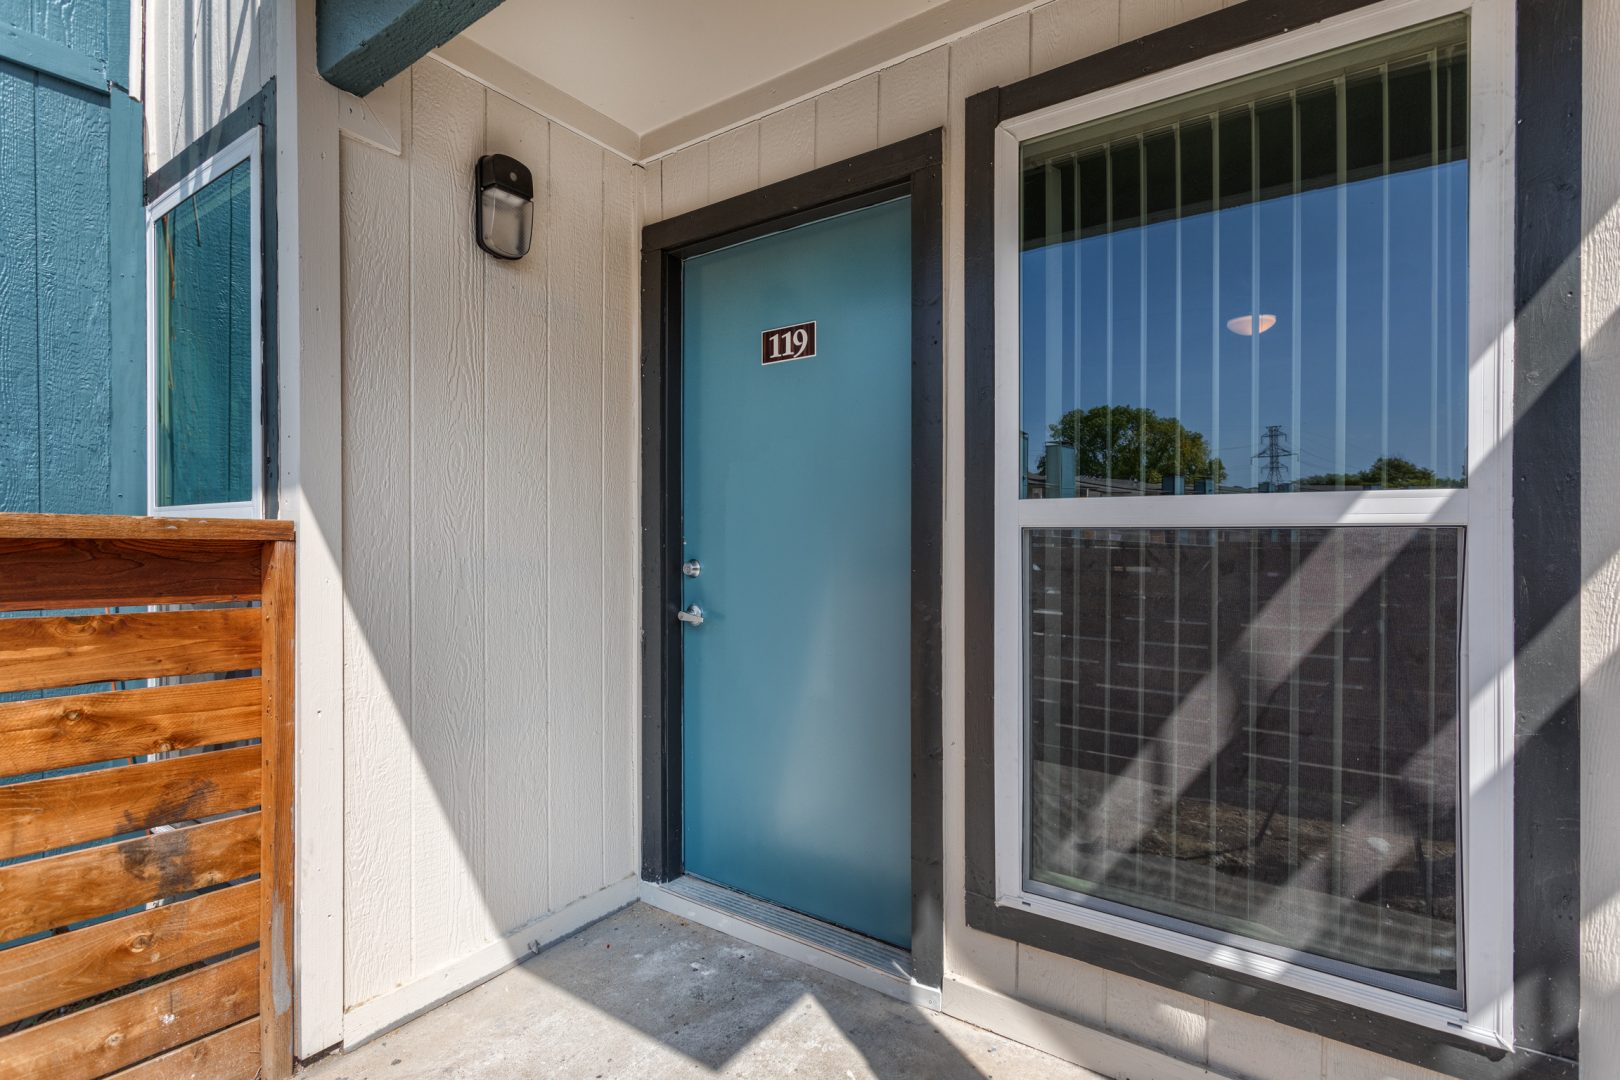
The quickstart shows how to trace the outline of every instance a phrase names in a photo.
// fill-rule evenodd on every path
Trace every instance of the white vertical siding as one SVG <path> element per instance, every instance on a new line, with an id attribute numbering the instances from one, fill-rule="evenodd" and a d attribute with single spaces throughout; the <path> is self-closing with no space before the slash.
<path id="1" fill-rule="evenodd" d="M 640 368 L 636 333 L 637 305 L 622 298 L 638 296 L 640 236 L 638 208 L 639 180 L 634 171 L 610 155 L 604 155 L 603 219 L 602 361 L 599 372 L 603 405 L 601 505 L 610 509 L 599 538 L 603 580 L 601 672 L 604 714 L 602 755 L 601 881 L 611 881 L 638 873 L 640 847 L 639 824 L 639 619 L 639 427 L 635 398 Z"/>
<path id="2" fill-rule="evenodd" d="M 945 122 L 948 95 L 950 50 L 948 46 L 941 46 L 907 60 L 881 72 L 878 108 L 878 142 L 888 144 L 940 126 Z"/>
<path id="3" fill-rule="evenodd" d="M 502 823 L 486 831 L 485 874 L 490 912 L 497 930 L 508 930 L 533 917 L 535 898 L 547 896 L 548 868 L 544 847 L 537 843 L 550 822 L 548 761 L 550 724 L 547 671 L 548 605 L 546 538 L 550 516 L 548 469 L 548 350 L 536 346 L 548 342 L 548 264 L 538 253 L 517 262 L 485 260 L 483 320 L 486 365 L 484 478 L 489 498 L 486 505 L 485 581 L 501 583 L 489 590 L 484 622 L 485 798 L 487 819 Z M 487 96 L 487 143 L 526 163 L 535 175 L 539 205 L 546 205 L 544 190 L 549 174 L 549 126 L 543 118 L 497 94 Z"/>
<path id="4" fill-rule="evenodd" d="M 717 201 L 757 188 L 759 180 L 760 126 L 756 121 L 723 133 L 708 141 L 709 155 L 708 167 L 710 200 Z"/>
<path id="5" fill-rule="evenodd" d="M 406 75 L 400 156 L 348 138 L 342 144 L 343 342 L 345 533 L 345 1007 L 363 1007 L 369 1031 L 493 971 L 528 945 L 519 931 L 633 874 L 637 847 L 636 758 L 634 272 L 643 179 L 621 158 L 429 58 Z M 535 249 L 521 262 L 497 262 L 477 249 L 472 238 L 473 164 L 485 152 L 509 152 L 535 171 Z"/>
<path id="6" fill-rule="evenodd" d="M 705 141 L 679 151 L 662 160 L 663 215 L 674 216 L 709 203 L 709 142 Z"/>
<path id="7" fill-rule="evenodd" d="M 410 265 L 409 207 L 410 100 L 404 95 L 404 159 L 343 139 L 340 149 L 342 246 L 351 263 L 342 277 L 343 442 L 346 447 L 343 475 L 345 604 L 344 609 L 344 789 L 367 798 L 367 812 L 345 812 L 344 849 L 345 941 L 411 942 L 412 855 L 410 798 L 414 753 L 409 736 L 411 720 L 411 414 L 400 406 L 410 379 Z M 345 948 L 344 985 L 348 1002 L 371 999 L 409 981 L 412 969 L 410 948 L 351 947 Z"/>
<path id="8" fill-rule="evenodd" d="M 963 125 L 966 98 L 987 88 L 1015 81 L 1028 75 L 1031 16 L 1026 14 L 991 26 L 951 46 L 945 177 L 946 328 L 947 414 L 946 478 L 947 523 L 943 548 L 947 583 L 960 580 L 949 568 L 963 566 L 962 529 L 951 524 L 960 521 L 964 495 L 963 395 L 960 389 L 964 364 L 962 284 L 964 195 L 961 163 L 965 135 Z M 973 930 L 965 922 L 962 854 L 965 840 L 960 823 L 964 820 L 962 768 L 947 765 L 945 786 L 946 878 L 947 969 L 956 977 L 1007 993 L 1017 991 L 1017 948 L 1012 942 Z M 962 663 L 944 664 L 945 735 L 947 746 L 962 746 L 964 679 Z M 947 586 L 944 607 L 944 648 L 946 657 L 964 656 L 963 628 L 965 624 L 961 589 Z M 1089 968 L 1076 977 L 1102 978 L 1101 972 Z"/>
<path id="9" fill-rule="evenodd" d="M 550 366 L 548 422 L 568 431 L 570 437 L 557 440 L 546 471 L 553 519 L 547 533 L 547 562 L 557 571 L 550 576 L 547 610 L 548 713 L 556 719 L 548 765 L 548 803 L 552 818 L 547 836 L 550 907 L 554 909 L 601 886 L 604 862 L 600 834 L 603 817 L 603 729 L 602 669 L 604 578 L 601 548 L 604 528 L 602 339 L 604 274 L 602 150 L 561 127 L 553 127 L 545 255 L 551 280 L 560 284 L 549 297 L 549 343 L 557 362 Z M 629 761 L 612 763 L 619 782 L 630 782 Z"/>
<path id="10" fill-rule="evenodd" d="M 817 165 L 830 164 L 876 148 L 878 129 L 878 99 L 879 77 L 873 74 L 829 91 L 819 97 L 816 106 L 815 156 Z"/>
<path id="11" fill-rule="evenodd" d="M 662 208 L 662 162 L 654 161 L 641 166 L 640 205 L 643 222 L 651 222 L 659 220 L 663 217 Z"/>
<path id="12" fill-rule="evenodd" d="M 760 156 L 759 183 L 766 184 L 781 180 L 815 167 L 815 148 L 817 101 L 812 99 L 762 117 L 760 121 Z M 663 210 L 664 216 L 673 216 L 678 212 L 666 200 Z"/>
<path id="13" fill-rule="evenodd" d="M 1118 0 L 1056 0 L 1032 11 L 1032 43 L 1031 66 L 1033 72 L 1041 72 L 1110 47 L 1121 42 L 1121 13 Z"/>
<path id="14" fill-rule="evenodd" d="M 472 206 L 472 163 L 483 151 L 483 89 L 440 64 L 425 64 L 413 72 L 409 218 L 411 249 L 411 373 L 403 403 L 411 415 L 411 696 L 413 701 L 411 803 L 413 853 L 411 938 L 414 967 L 428 971 L 452 961 L 479 943 L 484 831 L 483 798 L 483 606 L 486 595 L 481 555 L 484 546 L 482 260 L 459 207 Z"/>
<path id="15" fill-rule="evenodd" d="M 145 107 L 148 171 L 160 167 L 254 94 L 274 75 L 274 4 L 265 0 L 148 0 L 145 10 Z"/>
<path id="16" fill-rule="evenodd" d="M 931 128 L 945 126 L 946 466 L 944 640 L 946 984 L 942 994 L 944 1010 L 1106 1072 L 1174 1076 L 1204 1075 L 1204 1067 L 1257 1080 L 1348 1080 L 1374 1077 L 1438 1080 L 1438 1075 L 1180 993 L 972 930 L 963 916 L 962 657 L 963 353 L 963 200 L 961 166 L 964 101 L 979 90 L 1008 83 L 1236 2 L 1224 0 L 1054 0 L 649 162 L 642 206 L 647 221 L 674 216 L 738 192 L 735 141 L 753 138 L 744 131 L 758 126 L 757 184 L 767 184 Z M 1157 1052 L 1137 1049 L 1094 1033 L 1101 1031 Z"/>
<path id="17" fill-rule="evenodd" d="M 1129 41 L 1219 9 L 1226 5 L 1220 0 L 1131 0 L 1120 5 L 1120 40 Z"/>

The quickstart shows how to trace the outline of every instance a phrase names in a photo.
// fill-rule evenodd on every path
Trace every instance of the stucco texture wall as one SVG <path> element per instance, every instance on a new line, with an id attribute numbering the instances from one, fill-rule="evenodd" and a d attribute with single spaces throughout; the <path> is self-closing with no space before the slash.
<path id="1" fill-rule="evenodd" d="M 632 275 L 638 239 L 634 165 L 433 60 L 427 58 L 389 85 L 399 105 L 399 154 L 345 137 L 341 143 L 344 656 L 344 1004 L 376 1028 L 434 1000 L 436 984 L 457 991 L 521 955 L 537 921 L 618 882 L 628 899 L 636 867 L 635 625 L 636 513 Z M 521 262 L 494 261 L 473 244 L 473 163 L 485 152 L 508 153 L 532 167 L 536 189 L 535 247 Z"/>
<path id="2" fill-rule="evenodd" d="M 964 100 L 977 91 L 1023 78 L 1228 5 L 1218 0 L 1054 0 L 647 163 L 641 204 L 647 221 L 668 217 L 938 126 L 945 126 L 946 478 L 944 648 L 946 980 L 942 995 L 944 1011 L 1108 1073 L 1177 1078 L 1224 1076 L 1260 1080 L 1435 1080 L 1438 1074 L 1134 979 L 972 930 L 963 913 L 963 690 L 961 657 L 963 653 L 963 198 L 961 166 Z"/>

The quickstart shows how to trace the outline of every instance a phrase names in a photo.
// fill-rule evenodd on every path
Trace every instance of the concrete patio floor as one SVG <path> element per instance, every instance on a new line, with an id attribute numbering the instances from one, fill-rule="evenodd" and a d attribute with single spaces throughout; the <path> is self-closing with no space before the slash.
<path id="1" fill-rule="evenodd" d="M 547 949 L 527 962 L 352 1053 L 327 1057 L 299 1074 L 307 1080 L 416 1080 L 420 1078 L 557 1078 L 661 1080 L 682 1077 L 927 1078 L 931 1080 L 1103 1080 L 1096 1074 L 962 1022 L 906 1004 L 638 903 Z"/>

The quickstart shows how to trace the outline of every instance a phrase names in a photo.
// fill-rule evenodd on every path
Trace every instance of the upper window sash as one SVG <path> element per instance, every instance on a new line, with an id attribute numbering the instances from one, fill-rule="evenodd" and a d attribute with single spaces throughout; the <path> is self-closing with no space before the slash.
<path id="1" fill-rule="evenodd" d="M 146 451 L 147 513 L 152 516 L 255 518 L 264 516 L 263 343 L 262 128 L 257 125 L 209 158 L 146 207 L 147 346 L 146 353 Z M 165 506 L 159 504 L 159 349 L 157 225 L 164 217 L 245 162 L 249 167 L 249 286 L 247 295 L 250 380 L 248 411 L 250 419 L 249 498 L 236 501 L 179 503 Z"/>
<path id="2" fill-rule="evenodd" d="M 1513 743 L 1511 525 L 1508 509 L 1511 410 L 1514 7 L 1511 0 L 1390 0 L 1246 47 L 1004 121 L 995 135 L 996 247 L 995 487 L 995 874 L 998 903 L 1120 937 L 1506 1049 L 1512 1048 L 1512 791 L 1499 777 L 1510 770 Z M 1396 491 L 1339 491 L 1104 498 L 1021 499 L 1019 208 L 1022 143 L 1463 13 L 1469 14 L 1467 488 Z M 1026 883 L 1026 787 L 1023 532 L 1034 527 L 1197 528 L 1362 524 L 1467 526 L 1462 648 L 1464 713 L 1461 746 L 1463 804 L 1459 816 L 1463 1002 L 1459 1009 L 1286 960 L 1234 941 L 1217 942 L 1033 892 Z"/>

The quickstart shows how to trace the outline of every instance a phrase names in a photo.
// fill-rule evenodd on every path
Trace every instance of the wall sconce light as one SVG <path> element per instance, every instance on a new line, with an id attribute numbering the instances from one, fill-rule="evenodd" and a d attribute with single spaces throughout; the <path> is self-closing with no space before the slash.
<path id="1" fill-rule="evenodd" d="M 505 260 L 516 260 L 524 256 L 531 246 L 533 226 L 533 181 L 531 171 L 519 161 L 506 155 L 496 154 L 481 157 L 477 163 L 476 178 L 478 191 L 476 237 L 479 247 L 494 257 Z"/>

